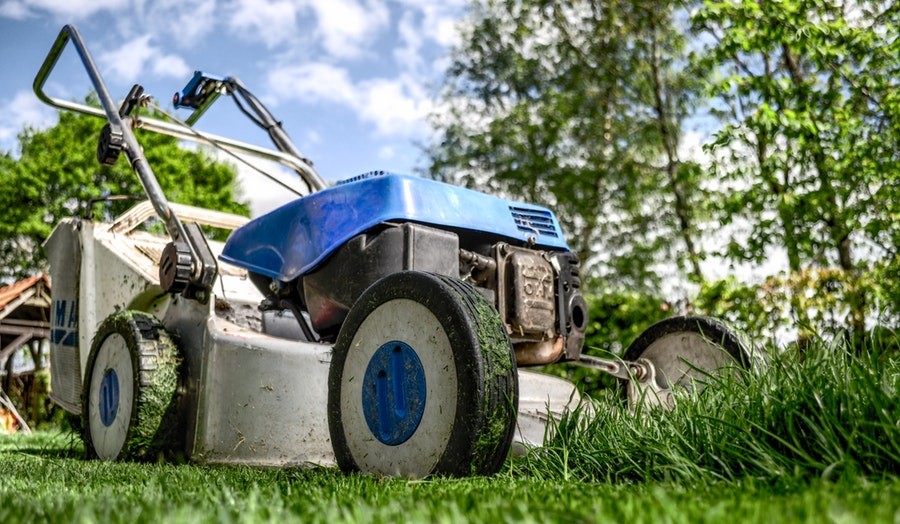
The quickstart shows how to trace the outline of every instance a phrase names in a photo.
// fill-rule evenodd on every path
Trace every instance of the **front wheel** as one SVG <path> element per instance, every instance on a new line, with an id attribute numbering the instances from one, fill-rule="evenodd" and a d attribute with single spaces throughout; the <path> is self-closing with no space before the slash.
<path id="1" fill-rule="evenodd" d="M 176 347 L 158 320 L 142 312 L 124 311 L 106 318 L 99 326 L 88 358 L 82 400 L 82 415 L 83 437 L 88 457 L 106 460 L 149 460 L 178 446 L 180 434 L 177 413 L 180 359 Z"/>
<path id="2" fill-rule="evenodd" d="M 493 474 L 502 466 L 511 445 L 517 409 L 518 386 L 515 359 L 503 322 L 493 306 L 473 287 L 455 278 L 420 272 L 402 272 L 385 277 L 368 288 L 351 309 L 336 341 L 329 375 L 328 422 L 338 465 L 346 472 L 359 471 L 376 475 L 418 478 L 433 475 Z"/>

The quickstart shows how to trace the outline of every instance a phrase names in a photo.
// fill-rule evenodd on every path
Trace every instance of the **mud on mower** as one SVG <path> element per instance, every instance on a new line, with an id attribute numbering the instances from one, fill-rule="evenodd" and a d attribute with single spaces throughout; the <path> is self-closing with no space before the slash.
<path id="1" fill-rule="evenodd" d="M 98 161 L 109 164 L 125 153 L 148 197 L 110 223 L 70 217 L 59 223 L 45 244 L 53 281 L 51 365 L 54 402 L 81 418 L 87 454 L 103 460 L 141 460 L 173 452 L 198 462 L 268 465 L 335 464 L 345 471 L 404 476 L 491 474 L 500 468 L 512 445 L 540 446 L 549 420 L 580 402 L 573 383 L 521 368 L 570 360 L 620 377 L 632 401 L 671 404 L 671 390 L 728 365 L 749 366 L 751 354 L 723 324 L 708 318 L 676 316 L 650 328 L 629 347 L 623 360 L 600 359 L 581 354 L 589 314 L 580 290 L 579 266 L 551 210 L 420 178 L 376 171 L 329 186 L 299 152 L 271 114 L 238 80 L 197 73 L 173 103 L 194 110 L 187 123 L 138 116 L 136 109 L 151 99 L 136 85 L 120 105 L 114 104 L 87 48 L 74 26 L 63 27 L 33 84 L 37 96 L 50 105 L 107 119 L 98 143 Z M 135 127 L 279 162 L 295 171 L 304 186 L 294 201 L 254 220 L 168 202 L 133 132 Z M 190 125 L 222 94 L 231 95 L 249 118 L 268 131 L 276 149 L 263 148 L 194 130 Z M 102 109 L 49 97 L 42 88 L 68 42 L 72 42 L 97 93 Z M 226 243 L 206 240 L 201 225 L 232 230 Z M 140 226 L 152 218 L 162 222 L 167 235 L 153 234 Z"/>

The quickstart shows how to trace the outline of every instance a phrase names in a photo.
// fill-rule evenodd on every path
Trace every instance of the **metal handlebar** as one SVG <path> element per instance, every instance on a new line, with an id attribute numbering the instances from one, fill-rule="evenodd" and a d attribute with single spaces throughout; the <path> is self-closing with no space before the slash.
<path id="1" fill-rule="evenodd" d="M 208 299 L 208 291 L 214 282 L 217 272 L 215 260 L 197 225 L 187 228 L 173 211 L 132 130 L 134 119 L 128 115 L 135 100 L 129 98 L 121 110 L 116 107 L 99 72 L 91 55 L 76 28 L 66 24 L 62 29 L 38 72 L 33 85 L 35 93 L 41 100 L 51 105 L 58 105 L 44 93 L 43 87 L 66 45 L 71 39 L 89 76 L 103 108 L 102 116 L 108 121 L 108 127 L 104 129 L 104 134 L 117 137 L 116 148 L 121 147 L 138 177 L 156 213 L 162 220 L 172 241 L 164 252 L 160 267 L 160 282 L 167 291 L 180 292 L 204 302 Z M 163 284 L 163 274 L 174 276 L 169 283 Z M 140 96 L 141 89 L 136 86 L 132 91 L 133 96 Z M 109 157 L 104 156 L 101 161 L 114 160 L 115 156 Z"/>
<path id="2" fill-rule="evenodd" d="M 33 86 L 35 94 L 43 101 L 51 105 L 59 105 L 43 91 L 43 87 L 66 45 L 71 40 L 75 47 L 97 93 L 103 112 L 98 115 L 96 110 L 89 113 L 106 118 L 114 132 L 121 133 L 124 145 L 124 152 L 160 218 L 164 221 L 168 233 L 175 240 L 185 239 L 187 235 L 181 222 L 172 211 L 155 175 L 149 165 L 131 128 L 132 117 L 121 116 L 100 74 L 90 53 L 76 28 L 71 25 L 64 25 L 37 74 Z M 65 104 L 69 110 L 73 104 Z"/>
<path id="3" fill-rule="evenodd" d="M 109 107 L 118 113 L 111 98 L 103 85 L 102 79 L 76 28 L 71 25 L 64 26 L 34 80 L 33 88 L 37 97 L 46 104 L 61 109 L 102 118 L 109 119 Z M 317 172 L 298 155 L 266 148 L 193 129 L 189 127 L 153 118 L 134 116 L 132 120 L 132 126 L 183 140 L 214 145 L 232 153 L 245 153 L 260 158 L 276 162 L 296 172 L 311 191 L 316 192 L 328 186 Z M 49 96 L 43 90 L 44 85 L 70 38 L 71 38 L 85 66 L 104 109 Z M 307 193 L 299 188 L 294 188 L 281 184 L 300 197 Z"/>

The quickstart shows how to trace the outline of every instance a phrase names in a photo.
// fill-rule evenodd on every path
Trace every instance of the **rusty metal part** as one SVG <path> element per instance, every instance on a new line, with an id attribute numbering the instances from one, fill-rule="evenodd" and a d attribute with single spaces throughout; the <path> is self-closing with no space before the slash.
<path id="1" fill-rule="evenodd" d="M 564 337 L 557 337 L 554 341 L 548 340 L 537 342 L 526 342 L 514 344 L 517 365 L 522 366 L 529 366 L 551 364 L 559 361 L 563 357 L 564 343 Z"/>
<path id="2" fill-rule="evenodd" d="M 475 269 L 481 271 L 487 270 L 488 271 L 492 271 L 496 269 L 496 263 L 494 259 L 466 249 L 459 249 L 459 257 L 461 264 L 469 264 Z"/>
<path id="3" fill-rule="evenodd" d="M 558 331 L 566 340 L 565 353 L 565 360 L 577 360 L 581 354 L 588 322 L 588 306 L 580 291 L 581 283 L 579 264 L 577 256 L 570 252 L 553 253 L 549 260 L 557 274 L 556 288 Z"/>
<path id="4" fill-rule="evenodd" d="M 459 260 L 461 269 L 468 266 L 468 280 L 473 284 L 477 286 L 485 286 L 492 289 L 496 287 L 495 279 L 496 275 L 497 263 L 495 259 L 475 252 L 464 249 L 459 249 Z"/>
<path id="5" fill-rule="evenodd" d="M 529 249 L 500 242 L 491 246 L 489 254 L 463 249 L 459 250 L 461 278 L 479 287 L 485 295 L 490 297 L 501 314 L 516 352 L 518 365 L 540 365 L 566 360 L 576 360 L 581 352 L 587 320 L 587 306 L 580 292 L 577 258 L 572 253 L 552 252 Z"/>
<path id="6" fill-rule="evenodd" d="M 495 246 L 495 255 L 497 259 L 497 277 L 499 291 L 498 308 L 506 322 L 511 338 L 528 338 L 541 340 L 555 338 L 556 311 L 553 266 L 543 257 L 541 252 L 511 246 L 507 244 L 501 243 Z"/>

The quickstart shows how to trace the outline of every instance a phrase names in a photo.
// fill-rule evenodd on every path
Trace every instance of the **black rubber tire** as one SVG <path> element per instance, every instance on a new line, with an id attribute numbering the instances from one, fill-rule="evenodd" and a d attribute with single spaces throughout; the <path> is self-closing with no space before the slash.
<path id="1" fill-rule="evenodd" d="M 695 335 L 703 339 L 709 346 L 711 351 L 719 351 L 731 357 L 729 362 L 744 369 L 749 369 L 756 364 L 753 353 L 741 340 L 737 333 L 720 320 L 711 317 L 695 316 L 675 316 L 658 322 L 647 329 L 625 350 L 622 358 L 626 361 L 634 361 L 640 358 L 646 358 L 656 365 L 658 375 L 666 375 L 665 386 L 674 375 L 679 377 L 674 381 L 680 385 L 684 385 L 690 380 L 690 375 L 682 376 L 683 370 L 674 371 L 672 363 L 659 359 L 660 355 L 649 355 L 648 350 L 656 343 L 667 336 L 683 334 L 690 336 Z M 713 375 L 718 370 L 698 365 L 701 370 Z M 676 345 L 665 348 L 674 354 L 680 350 Z M 693 378 L 699 378 L 696 373 Z"/>
<path id="2" fill-rule="evenodd" d="M 335 345 L 329 374 L 328 419 L 332 443 L 338 464 L 344 472 L 357 472 L 386 476 L 421 477 L 432 475 L 464 476 L 494 474 L 500 469 L 509 451 L 515 427 L 518 401 L 518 379 L 514 354 L 501 318 L 492 305 L 473 287 L 457 279 L 434 274 L 408 271 L 390 275 L 378 281 L 366 290 L 351 309 L 340 331 Z M 354 379 L 362 387 L 359 371 L 344 367 L 351 351 L 363 352 L 353 358 L 365 362 L 365 353 L 395 342 L 389 339 L 421 325 L 423 330 L 431 329 L 435 319 L 440 325 L 434 329 L 446 334 L 455 368 L 456 413 L 442 413 L 441 418 L 453 422 L 448 436 L 427 441 L 436 443 L 437 454 L 418 456 L 418 448 L 408 442 L 414 438 L 429 439 L 425 418 L 407 441 L 390 445 L 380 441 L 369 428 L 354 432 L 349 426 L 358 427 L 363 407 L 363 396 L 357 403 L 350 393 L 342 405 L 342 391 L 349 390 Z M 371 332 L 367 318 L 380 318 L 385 311 L 405 312 L 404 300 L 421 305 L 428 314 L 411 322 L 376 340 L 362 340 Z M 364 445 L 384 454 L 411 453 L 412 466 L 404 467 L 382 464 L 369 453 L 357 459 L 352 451 Z M 411 336 L 409 342 L 421 346 L 415 349 L 425 357 L 424 369 L 441 361 L 430 354 L 438 350 L 424 347 Z M 424 403 L 439 401 L 430 397 Z M 358 332 L 360 338 L 351 349 Z"/>
<path id="3" fill-rule="evenodd" d="M 123 311 L 106 318 L 99 326 L 88 358 L 82 394 L 82 435 L 88 457 L 93 459 L 148 461 L 181 451 L 183 435 L 179 414 L 180 369 L 181 359 L 177 348 L 159 321 L 146 313 L 134 311 Z M 115 410 L 110 424 L 97 420 L 101 399 L 92 397 L 92 387 L 100 372 L 104 381 L 111 367 L 103 356 L 113 345 L 128 352 L 126 357 L 114 357 L 130 376 L 122 378 L 124 394 L 131 396 L 130 409 Z M 105 443 L 110 439 L 120 439 L 123 431 L 110 429 L 114 424 L 124 426 L 124 439 L 121 445 Z M 103 370 L 96 369 L 99 357 L 102 361 Z M 120 382 L 116 379 L 116 388 L 118 392 Z M 96 390 L 93 397 L 100 397 Z M 116 408 L 120 404 L 117 395 Z"/>

